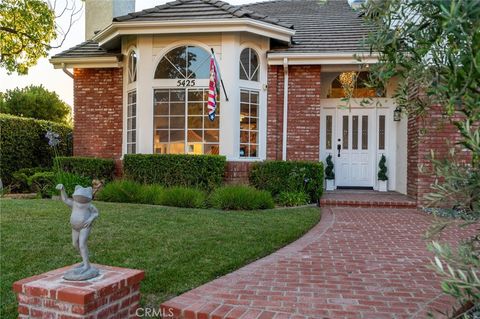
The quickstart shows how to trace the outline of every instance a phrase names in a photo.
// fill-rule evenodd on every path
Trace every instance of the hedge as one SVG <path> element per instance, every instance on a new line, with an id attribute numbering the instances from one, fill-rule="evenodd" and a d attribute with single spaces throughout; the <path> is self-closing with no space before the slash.
<path id="1" fill-rule="evenodd" d="M 52 147 L 49 144 L 45 134 L 49 130 L 59 134 L 60 142 L 57 147 L 58 154 L 64 156 L 68 156 L 72 154 L 72 128 L 66 125 L 53 122 L 28 118 L 17 117 L 12 115 L 0 114 L 0 126 L 1 130 L 0 137 L 0 176 L 4 184 L 8 185 L 11 181 L 12 174 L 17 171 L 23 168 L 42 167 L 51 167 L 54 154 Z"/>
<path id="2" fill-rule="evenodd" d="M 323 164 L 319 162 L 287 161 L 267 161 L 254 164 L 250 173 L 250 183 L 257 188 L 270 191 L 274 197 L 283 192 L 305 192 L 309 197 L 311 202 L 317 202 L 321 196 L 323 191 L 323 177 L 324 173 Z"/>
<path id="3" fill-rule="evenodd" d="M 146 184 L 159 184 L 166 187 L 177 186 L 200 188 L 209 191 L 221 185 L 223 181 L 223 178 L 226 165 L 226 160 L 224 156 L 212 155 L 188 155 L 166 154 L 129 154 L 124 157 L 123 165 L 125 178 Z"/>
<path id="4" fill-rule="evenodd" d="M 114 159 L 108 159 L 88 157 L 57 157 L 55 160 L 61 170 L 81 176 L 88 177 L 93 180 L 93 179 L 108 180 L 106 181 L 112 180 L 114 176 L 115 164 Z"/>

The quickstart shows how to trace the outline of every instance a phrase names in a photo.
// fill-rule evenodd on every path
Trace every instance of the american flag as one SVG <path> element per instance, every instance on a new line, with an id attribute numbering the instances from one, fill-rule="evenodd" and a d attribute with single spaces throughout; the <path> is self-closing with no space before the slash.
<path id="1" fill-rule="evenodd" d="M 216 112 L 217 104 L 217 93 L 219 89 L 219 84 L 217 71 L 214 54 L 211 55 L 210 66 L 210 76 L 208 96 L 208 116 L 211 121 L 214 121 Z"/>

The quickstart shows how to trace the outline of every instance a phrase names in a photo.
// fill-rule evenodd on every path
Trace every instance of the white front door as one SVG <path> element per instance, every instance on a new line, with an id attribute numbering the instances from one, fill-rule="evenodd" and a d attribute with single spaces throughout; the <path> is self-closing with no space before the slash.
<path id="1" fill-rule="evenodd" d="M 373 164 L 375 161 L 375 146 L 374 129 L 374 110 L 370 109 L 348 109 L 346 110 L 337 110 L 335 130 L 334 149 L 334 158 L 336 178 L 336 187 L 374 187 Z"/>

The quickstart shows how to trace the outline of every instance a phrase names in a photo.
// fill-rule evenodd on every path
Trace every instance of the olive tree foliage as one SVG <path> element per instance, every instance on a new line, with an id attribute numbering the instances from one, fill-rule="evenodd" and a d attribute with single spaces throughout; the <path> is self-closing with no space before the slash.
<path id="1" fill-rule="evenodd" d="M 461 211 L 469 223 L 476 222 L 478 232 L 478 217 L 480 212 L 480 10 L 480 0 L 369 0 L 363 8 L 366 21 L 371 25 L 373 30 L 366 41 L 372 53 L 378 54 L 379 62 L 371 66 L 370 86 L 386 85 L 393 77 L 399 81 L 395 96 L 397 104 L 410 115 L 422 117 L 432 110 L 433 106 L 440 107 L 445 120 L 452 122 L 458 130 L 460 139 L 446 159 L 438 159 L 432 151 L 432 174 L 438 177 L 428 197 L 434 204 L 450 203 L 454 210 Z M 438 272 L 447 277 L 442 285 L 444 291 L 456 297 L 463 306 L 462 311 L 467 311 L 469 306 L 480 299 L 479 263 L 480 247 L 480 234 L 464 243 L 454 253 L 447 247 L 434 242 L 430 248 L 436 255 L 434 265 Z M 459 160 L 458 149 L 467 150 L 469 160 Z M 444 229 L 444 225 L 437 229 Z"/>
<path id="2" fill-rule="evenodd" d="M 78 6 L 78 0 L 49 1 L 47 0 L 0 0 L 0 67 L 5 69 L 10 73 L 27 74 L 29 67 L 35 65 L 40 58 L 47 56 L 50 49 L 60 47 L 63 43 L 73 24 L 77 21 L 80 16 L 83 5 L 82 1 Z M 67 27 L 65 28 L 61 26 L 60 20 L 65 20 Z"/>

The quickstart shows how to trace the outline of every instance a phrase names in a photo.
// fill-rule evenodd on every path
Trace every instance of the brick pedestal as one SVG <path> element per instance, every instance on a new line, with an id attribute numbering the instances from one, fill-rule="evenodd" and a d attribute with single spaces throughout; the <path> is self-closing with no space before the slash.
<path id="1" fill-rule="evenodd" d="M 12 289 L 17 293 L 19 318 L 41 318 L 66 319 L 87 318 L 91 319 L 128 318 L 136 318 L 135 312 L 139 304 L 140 294 L 140 282 L 144 277 L 144 271 L 100 265 L 95 265 L 100 271 L 100 276 L 89 281 L 77 282 L 63 280 L 62 276 L 71 266 L 62 268 L 15 282 Z"/>

